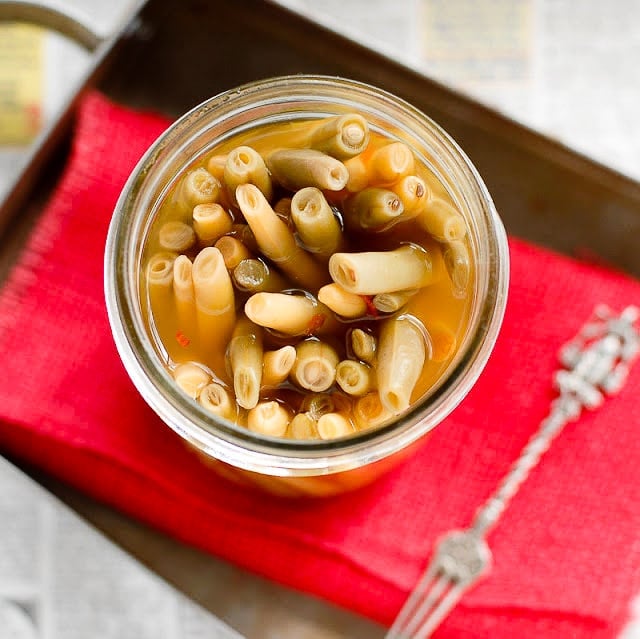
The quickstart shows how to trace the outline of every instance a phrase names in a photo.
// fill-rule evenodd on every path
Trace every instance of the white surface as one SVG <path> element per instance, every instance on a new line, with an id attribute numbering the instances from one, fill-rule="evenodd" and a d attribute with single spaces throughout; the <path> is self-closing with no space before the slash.
<path id="1" fill-rule="evenodd" d="M 240 635 L 173 589 L 101 535 L 26 476 L 0 457 L 0 612 L 0 639 L 241 639 Z"/>

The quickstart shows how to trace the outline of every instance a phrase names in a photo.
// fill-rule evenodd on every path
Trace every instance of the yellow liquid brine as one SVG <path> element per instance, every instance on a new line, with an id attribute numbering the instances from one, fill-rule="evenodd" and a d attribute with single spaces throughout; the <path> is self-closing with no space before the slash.
<path id="1" fill-rule="evenodd" d="M 466 331 L 474 296 L 475 268 L 465 220 L 433 171 L 404 143 L 362 124 L 356 113 L 336 134 L 360 147 L 356 154 L 335 145 L 332 132 L 338 116 L 320 121 L 271 124 L 233 136 L 195 160 L 164 197 L 149 232 L 143 254 L 140 284 L 148 328 L 169 372 L 184 391 L 213 413 L 264 435 L 302 439 L 332 439 L 391 421 L 421 399 L 442 377 Z M 354 333 L 372 347 L 368 354 L 359 351 Z"/>

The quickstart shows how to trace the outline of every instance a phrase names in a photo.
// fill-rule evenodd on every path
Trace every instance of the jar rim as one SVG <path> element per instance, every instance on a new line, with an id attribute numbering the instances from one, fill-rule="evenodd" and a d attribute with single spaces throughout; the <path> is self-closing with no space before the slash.
<path id="1" fill-rule="evenodd" d="M 368 463 L 384 458 L 412 443 L 442 421 L 462 400 L 476 382 L 488 359 L 498 334 L 505 311 L 509 274 L 509 259 L 506 233 L 487 189 L 473 164 L 453 139 L 429 117 L 399 97 L 371 85 L 349 79 L 322 75 L 291 75 L 255 81 L 221 93 L 199 104 L 176 121 L 152 144 L 129 176 L 115 207 L 105 247 L 105 293 L 108 316 L 116 346 L 125 367 L 137 390 L 162 420 L 182 437 L 204 453 L 238 467 L 272 475 L 314 475 L 338 472 L 362 465 L 362 454 Z M 450 159 L 456 162 L 475 191 L 488 232 L 488 283 L 473 333 L 456 363 L 426 400 L 417 401 L 405 414 L 387 424 L 335 440 L 295 440 L 265 436 L 214 418 L 171 383 L 144 330 L 134 291 L 136 284 L 132 255 L 140 246 L 141 217 L 144 213 L 138 200 L 145 189 L 150 190 L 149 179 L 173 158 L 178 157 L 195 135 L 202 131 L 201 123 L 212 117 L 207 127 L 241 113 L 243 107 L 268 108 L 297 99 L 339 101 L 344 93 L 344 103 L 356 108 L 362 100 L 379 110 L 381 117 L 397 120 L 400 112 L 407 121 L 428 129 L 446 148 Z"/>

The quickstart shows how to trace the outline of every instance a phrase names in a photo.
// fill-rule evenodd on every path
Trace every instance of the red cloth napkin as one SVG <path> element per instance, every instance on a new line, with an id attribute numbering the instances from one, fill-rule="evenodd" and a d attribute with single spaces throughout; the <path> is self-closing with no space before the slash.
<path id="1" fill-rule="evenodd" d="M 448 529 L 467 525 L 549 409 L 557 348 L 574 334 L 598 302 L 619 309 L 630 303 L 640 304 L 640 283 L 610 270 L 579 263 L 512 239 L 512 283 L 505 325 L 484 376 L 461 406 L 439 427 L 419 453 L 371 487 L 332 500 L 299 502 L 265 498 L 226 483 L 207 469 L 145 405 L 126 376 L 111 339 L 102 295 L 102 255 L 107 227 L 117 195 L 139 156 L 167 124 L 161 117 L 133 113 L 93 93 L 83 100 L 69 165 L 28 246 L 0 296 L 0 450 L 32 463 L 110 504 L 181 539 L 283 583 L 321 596 L 384 623 L 390 623 L 425 565 L 435 539 Z M 640 379 L 638 364 L 619 396 L 567 427 L 522 488 L 489 540 L 496 560 L 491 575 L 468 593 L 435 635 L 441 638 L 613 638 L 624 622 L 630 600 L 640 589 L 640 502 L 637 495 L 640 463 L 640 409 L 636 400 Z"/>

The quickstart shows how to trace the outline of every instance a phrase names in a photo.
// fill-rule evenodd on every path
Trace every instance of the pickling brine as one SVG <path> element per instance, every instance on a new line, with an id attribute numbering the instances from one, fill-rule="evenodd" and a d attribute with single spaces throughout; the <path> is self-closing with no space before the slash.
<path id="1" fill-rule="evenodd" d="M 475 268 L 467 224 L 435 170 L 408 145 L 371 126 L 358 113 L 313 120 L 269 124 L 228 138 L 196 159 L 164 195 L 144 249 L 140 282 L 146 322 L 175 384 L 210 412 L 259 434 L 298 439 L 332 439 L 384 424 L 402 414 L 438 383 L 466 331 L 474 295 Z"/>

